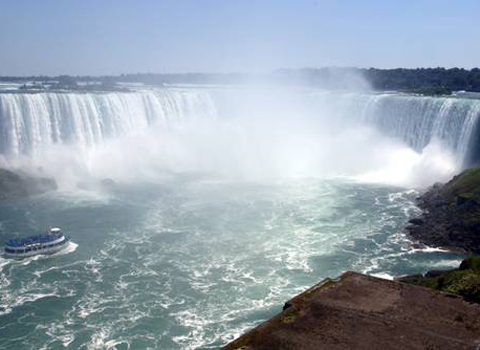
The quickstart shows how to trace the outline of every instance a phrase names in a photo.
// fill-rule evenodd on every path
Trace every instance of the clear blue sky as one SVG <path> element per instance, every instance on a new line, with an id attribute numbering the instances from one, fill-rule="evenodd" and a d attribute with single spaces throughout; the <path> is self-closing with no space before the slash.
<path id="1" fill-rule="evenodd" d="M 214 0 L 0 0 L 0 75 L 61 74 L 111 74 L 145 72 L 264 72 L 280 68 L 319 67 L 323 66 L 400 67 L 458 66 L 468 68 L 480 65 L 480 0 Z"/>

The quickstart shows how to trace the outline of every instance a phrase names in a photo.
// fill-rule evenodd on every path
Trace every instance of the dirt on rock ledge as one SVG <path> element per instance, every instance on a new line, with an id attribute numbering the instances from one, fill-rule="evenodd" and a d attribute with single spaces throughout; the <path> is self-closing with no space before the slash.
<path id="1" fill-rule="evenodd" d="M 480 306 L 469 303 L 456 296 L 417 286 L 381 279 L 348 271 L 337 280 L 327 279 L 295 297 L 285 304 L 284 311 L 224 347 L 225 350 L 335 349 L 399 349 L 480 349 Z"/>

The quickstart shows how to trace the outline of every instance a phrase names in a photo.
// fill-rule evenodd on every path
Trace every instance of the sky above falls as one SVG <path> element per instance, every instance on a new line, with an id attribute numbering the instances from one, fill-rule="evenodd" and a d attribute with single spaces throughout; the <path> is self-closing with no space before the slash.
<path id="1" fill-rule="evenodd" d="M 0 75 L 55 75 L 59 74 L 98 75 L 145 72 L 156 73 L 185 72 L 267 72 L 280 68 L 343 66 L 389 68 L 396 67 L 434 67 L 438 66 L 471 68 L 480 65 L 480 0 L 403 0 L 399 1 L 371 0 L 265 0 L 261 1 L 197 0 L 140 0 L 87 0 L 77 1 L 55 0 L 0 0 Z"/>

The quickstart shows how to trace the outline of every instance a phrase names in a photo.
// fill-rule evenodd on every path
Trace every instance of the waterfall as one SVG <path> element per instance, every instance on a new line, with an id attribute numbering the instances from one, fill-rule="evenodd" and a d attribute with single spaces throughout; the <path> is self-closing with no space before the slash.
<path id="1" fill-rule="evenodd" d="M 474 133 L 477 122 L 480 116 L 480 100 L 474 99 L 451 97 L 430 97 L 390 93 L 377 94 L 337 93 L 317 93 L 311 94 L 310 99 L 316 99 L 318 107 L 334 103 L 337 117 L 348 123 L 360 122 L 364 124 L 371 125 L 379 129 L 385 134 L 400 139 L 419 153 L 434 139 L 439 140 L 454 153 L 459 164 L 465 166 L 471 156 L 470 149 L 475 141 Z"/>
<path id="2" fill-rule="evenodd" d="M 346 127 L 356 124 L 369 125 L 387 135 L 400 140 L 419 153 L 434 140 L 438 140 L 454 154 L 460 166 L 466 166 L 472 150 L 477 148 L 474 143 L 476 126 L 480 113 L 480 100 L 454 97 L 428 97 L 390 93 L 369 93 L 305 91 L 287 91 L 296 98 L 294 105 L 301 108 L 286 108 L 285 94 L 266 101 L 258 91 L 253 92 L 255 99 L 245 97 L 245 89 L 192 88 L 147 89 L 131 92 L 87 93 L 63 92 L 19 93 L 0 93 L 0 155 L 10 159 L 19 156 L 33 157 L 40 152 L 54 145 L 72 145 L 81 150 L 91 149 L 110 139 L 118 139 L 124 136 L 140 136 L 154 125 L 163 125 L 167 128 L 183 120 L 195 119 L 200 121 L 219 117 L 224 120 L 235 113 L 238 119 L 249 115 L 253 123 L 244 129 L 249 130 L 255 129 L 255 122 L 271 123 L 272 128 L 278 126 L 277 120 L 267 118 L 261 113 L 280 114 L 287 109 L 293 123 L 297 120 L 295 114 L 310 113 L 324 119 L 323 129 L 328 129 L 332 120 L 340 122 Z M 225 127 L 221 130 L 232 132 L 230 127 Z M 247 139 L 252 135 L 245 134 L 243 139 Z M 220 135 L 212 133 L 212 138 Z"/>
<path id="3" fill-rule="evenodd" d="M 177 119 L 198 117 L 215 114 L 215 109 L 209 95 L 201 90 L 185 89 L 181 90 L 171 89 L 159 89 L 134 92 L 90 93 L 0 93 L 0 154 L 12 157 L 20 155 L 34 155 L 42 148 L 55 144 L 74 144 L 83 148 L 93 147 L 106 139 L 124 136 L 139 135 L 155 123 L 168 123 Z"/>
<path id="4" fill-rule="evenodd" d="M 416 150 L 420 151 L 430 143 L 434 138 L 440 140 L 455 153 L 459 162 L 465 161 L 468 154 L 468 149 L 475 124 L 480 114 L 480 101 L 471 99 L 428 97 L 408 96 L 380 95 L 364 114 L 365 119 L 379 126 L 386 132 L 403 140 Z"/>

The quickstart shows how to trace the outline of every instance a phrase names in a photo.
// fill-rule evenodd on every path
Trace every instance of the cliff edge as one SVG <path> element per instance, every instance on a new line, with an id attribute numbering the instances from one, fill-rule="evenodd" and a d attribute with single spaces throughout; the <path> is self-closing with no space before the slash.
<path id="1" fill-rule="evenodd" d="M 353 272 L 346 272 L 336 280 L 327 279 L 295 297 L 286 303 L 283 312 L 255 328 L 223 348 L 226 350 L 301 349 L 441 349 L 480 349 L 480 305 L 468 303 L 458 296 L 421 287 L 382 279 Z"/>

